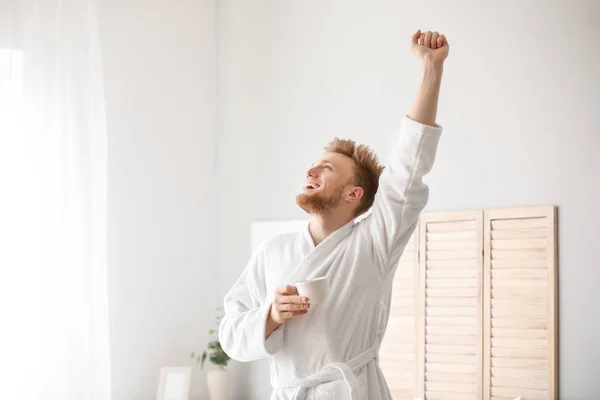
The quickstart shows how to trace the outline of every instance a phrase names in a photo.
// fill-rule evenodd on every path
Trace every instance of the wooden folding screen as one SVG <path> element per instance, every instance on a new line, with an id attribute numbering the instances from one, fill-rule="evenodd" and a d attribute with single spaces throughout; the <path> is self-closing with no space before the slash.
<path id="1" fill-rule="evenodd" d="M 430 213 L 423 215 L 420 224 L 420 284 L 418 296 L 419 311 L 418 318 L 418 331 L 419 349 L 418 354 L 419 370 L 418 393 L 420 397 L 453 400 L 481 400 L 482 370 L 482 338 L 481 334 L 482 310 L 482 279 L 480 266 L 482 262 L 482 212 L 461 212 L 459 213 Z"/>
<path id="2" fill-rule="evenodd" d="M 380 353 L 380 364 L 395 399 L 465 399 L 504 400 L 522 396 L 531 399 L 557 399 L 557 318 L 556 211 L 554 207 L 527 208 L 465 212 L 423 213 L 417 230 L 406 249 L 395 277 L 389 323 Z"/>
<path id="3" fill-rule="evenodd" d="M 521 395 L 529 400 L 540 399 L 554 399 L 558 398 L 557 383 L 557 280 L 556 257 L 556 210 L 551 207 L 486 211 L 484 228 L 485 244 L 484 271 L 484 322 L 483 326 L 484 342 L 484 399 L 512 399 Z"/>

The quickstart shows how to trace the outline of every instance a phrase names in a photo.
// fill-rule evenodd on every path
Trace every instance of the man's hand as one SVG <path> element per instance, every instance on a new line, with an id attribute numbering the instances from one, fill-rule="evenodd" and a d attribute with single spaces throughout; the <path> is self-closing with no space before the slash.
<path id="1" fill-rule="evenodd" d="M 306 297 L 300 297 L 297 290 L 294 286 L 286 285 L 276 289 L 276 292 L 266 324 L 265 331 L 265 337 L 268 337 L 275 329 L 289 320 L 307 313 L 310 306 Z"/>
<path id="2" fill-rule="evenodd" d="M 442 64 L 447 57 L 449 52 L 449 45 L 445 36 L 438 33 L 429 31 L 425 32 L 418 30 L 411 38 L 411 49 L 420 60 L 424 62 L 431 62 L 435 64 Z"/>

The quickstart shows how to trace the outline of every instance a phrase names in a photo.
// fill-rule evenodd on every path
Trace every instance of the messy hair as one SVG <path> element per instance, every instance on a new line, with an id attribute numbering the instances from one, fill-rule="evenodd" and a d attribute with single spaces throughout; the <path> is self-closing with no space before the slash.
<path id="1" fill-rule="evenodd" d="M 373 151 L 368 146 L 362 145 L 357 145 L 353 140 L 341 139 L 335 137 L 324 149 L 326 153 L 339 153 L 350 157 L 355 163 L 355 167 L 353 179 L 353 184 L 363 189 L 363 196 L 361 199 L 356 211 L 356 217 L 369 210 L 373 204 L 379 185 L 379 178 L 385 167 L 379 163 L 378 158 Z"/>

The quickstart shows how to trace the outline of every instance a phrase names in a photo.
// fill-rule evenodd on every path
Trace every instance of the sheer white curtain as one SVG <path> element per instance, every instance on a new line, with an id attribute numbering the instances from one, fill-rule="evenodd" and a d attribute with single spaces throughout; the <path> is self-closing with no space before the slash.
<path id="1" fill-rule="evenodd" d="M 106 237 L 106 142 L 103 85 L 94 0 L 0 0 L 0 318 L 0 398 L 19 400 L 104 400 L 110 398 L 110 372 L 107 299 Z"/>

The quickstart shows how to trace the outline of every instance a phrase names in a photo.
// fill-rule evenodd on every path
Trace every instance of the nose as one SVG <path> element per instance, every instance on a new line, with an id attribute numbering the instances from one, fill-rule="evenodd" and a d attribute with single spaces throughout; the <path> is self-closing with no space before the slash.
<path id="1" fill-rule="evenodd" d="M 318 177 L 318 173 L 316 168 L 315 167 L 308 169 L 308 170 L 306 174 L 307 178 L 316 178 Z"/>

